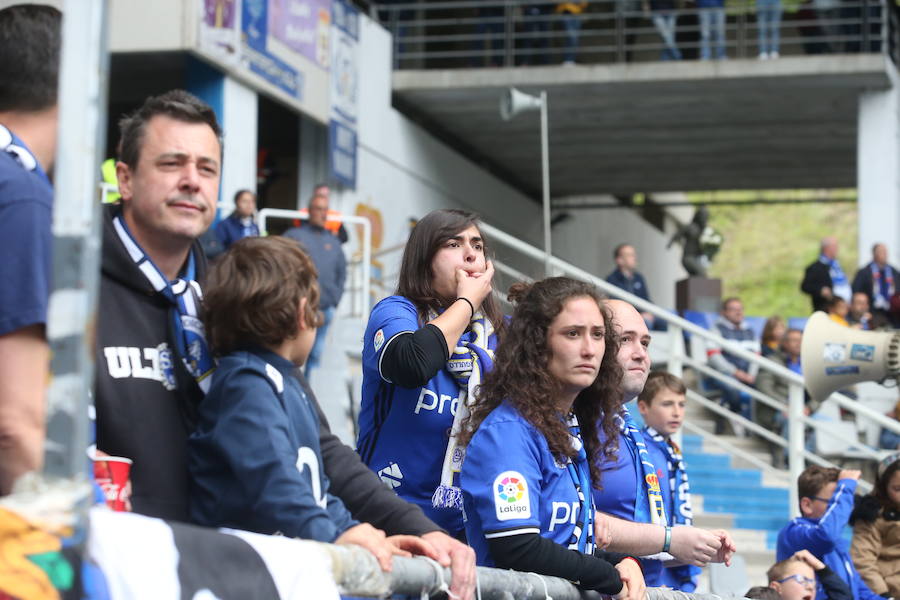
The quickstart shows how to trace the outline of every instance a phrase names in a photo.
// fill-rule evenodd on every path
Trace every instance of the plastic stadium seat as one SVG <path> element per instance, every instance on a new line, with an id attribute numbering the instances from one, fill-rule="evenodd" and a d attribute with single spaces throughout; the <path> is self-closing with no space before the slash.
<path id="1" fill-rule="evenodd" d="M 787 324 L 789 329 L 795 329 L 804 330 L 809 317 L 790 317 Z"/>
<path id="2" fill-rule="evenodd" d="M 757 339 L 761 339 L 763 328 L 767 319 L 765 317 L 753 316 L 745 316 L 744 320 L 746 326 L 753 330 L 755 335 Z"/>

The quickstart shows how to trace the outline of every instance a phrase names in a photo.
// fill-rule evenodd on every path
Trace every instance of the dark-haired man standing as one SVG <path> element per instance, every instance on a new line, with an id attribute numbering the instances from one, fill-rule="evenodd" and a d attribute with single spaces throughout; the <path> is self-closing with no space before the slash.
<path id="1" fill-rule="evenodd" d="M 0 496 L 9 492 L 18 476 L 41 467 L 44 436 L 45 390 L 48 382 L 49 353 L 45 335 L 52 259 L 52 238 L 51 229 L 53 190 L 47 174 L 52 169 L 57 139 L 57 87 L 60 44 L 61 14 L 49 6 L 18 5 L 0 10 L 0 170 L 0 255 L 0 338 Z"/>
<path id="2" fill-rule="evenodd" d="M 645 279 L 641 273 L 637 271 L 637 257 L 635 247 L 625 242 L 616 246 L 613 254 L 616 267 L 606 278 L 608 282 L 650 303 L 649 291 Z M 654 316 L 650 313 L 641 313 L 648 326 L 652 327 L 654 323 Z"/>

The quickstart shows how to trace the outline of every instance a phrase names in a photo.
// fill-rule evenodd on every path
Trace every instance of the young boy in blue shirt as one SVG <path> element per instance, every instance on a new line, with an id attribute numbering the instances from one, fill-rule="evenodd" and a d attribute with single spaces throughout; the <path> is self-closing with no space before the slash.
<path id="1" fill-rule="evenodd" d="M 814 465 L 806 468 L 798 478 L 799 505 L 801 516 L 794 519 L 778 533 L 776 560 L 785 560 L 799 550 L 807 550 L 826 565 L 846 583 L 852 594 L 853 600 L 882 600 L 881 596 L 877 595 L 865 584 L 853 564 L 846 542 L 842 537 L 842 532 L 847 523 L 854 506 L 853 496 L 861 473 L 857 470 L 841 470 Z M 820 584 L 817 589 L 816 600 L 826 600 L 828 596 Z"/>
<path id="2" fill-rule="evenodd" d="M 381 530 L 355 521 L 340 500 L 330 494 L 319 447 L 319 425 L 317 415 L 294 372 L 309 356 L 319 319 L 316 271 L 309 257 L 294 242 L 282 237 L 240 239 L 215 265 L 206 288 L 204 306 L 206 332 L 213 351 L 221 357 L 208 393 L 199 407 L 198 425 L 189 442 L 189 465 L 192 478 L 191 519 L 198 524 L 337 543 L 351 543 L 365 547 L 377 557 L 383 569 L 389 570 L 392 555 L 409 555 L 403 548 L 415 549 L 417 543 L 412 536 L 386 536 Z"/>
<path id="3" fill-rule="evenodd" d="M 692 511 L 687 472 L 681 450 L 672 438 L 683 425 L 686 405 L 686 386 L 680 378 L 663 371 L 653 371 L 649 376 L 637 400 L 637 406 L 645 424 L 641 431 L 652 462 L 656 469 L 669 526 L 692 525 Z M 695 591 L 701 569 L 693 565 L 681 565 L 662 568 L 658 584 L 689 593 Z"/>

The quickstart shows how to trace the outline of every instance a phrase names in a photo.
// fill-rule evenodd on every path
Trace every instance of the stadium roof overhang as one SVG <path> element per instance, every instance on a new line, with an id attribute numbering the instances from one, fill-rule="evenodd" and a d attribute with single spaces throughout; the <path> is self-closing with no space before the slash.
<path id="1" fill-rule="evenodd" d="M 551 192 L 554 197 L 597 194 L 728 189 L 844 188 L 856 186 L 857 130 L 860 96 L 863 92 L 889 89 L 891 64 L 882 54 L 795 56 L 773 61 L 672 62 L 643 64 L 489 69 L 395 71 L 393 77 L 394 105 L 449 145 L 537 199 L 541 188 L 539 121 L 537 112 L 525 113 L 508 122 L 501 121 L 498 110 L 500 94 L 511 85 L 532 94 L 546 89 L 549 96 Z"/>

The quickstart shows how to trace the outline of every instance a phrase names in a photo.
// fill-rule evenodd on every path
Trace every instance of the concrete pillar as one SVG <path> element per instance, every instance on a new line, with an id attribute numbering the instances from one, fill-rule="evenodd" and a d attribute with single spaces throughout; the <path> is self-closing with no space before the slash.
<path id="1" fill-rule="evenodd" d="M 312 119 L 303 116 L 299 118 L 300 137 L 298 201 L 297 207 L 302 208 L 306 207 L 311 196 L 315 185 L 319 183 L 328 183 L 328 127 Z M 336 202 L 337 194 L 331 193 L 331 208 L 340 209 Z"/>
<path id="2" fill-rule="evenodd" d="M 887 243 L 890 263 L 896 266 L 900 261 L 900 80 L 893 68 L 887 68 L 893 83 L 891 89 L 884 91 L 863 92 L 860 97 L 858 127 L 857 169 L 859 230 L 858 243 L 860 262 L 864 264 L 871 259 L 871 246 L 877 242 Z"/>
<path id="3" fill-rule="evenodd" d="M 187 71 L 188 90 L 209 104 L 215 111 L 224 135 L 224 153 L 221 174 L 219 201 L 219 217 L 225 217 L 234 210 L 233 196 L 238 189 L 256 190 L 256 175 L 258 104 L 256 92 L 205 63 L 196 59 L 190 59 Z"/>
<path id="4" fill-rule="evenodd" d="M 234 208 L 234 194 L 241 189 L 249 189 L 255 193 L 257 185 L 257 156 L 258 98 L 255 91 L 229 77 L 224 77 L 223 131 L 225 135 L 224 154 L 220 200 L 220 214 L 224 216 L 230 214 Z"/>

